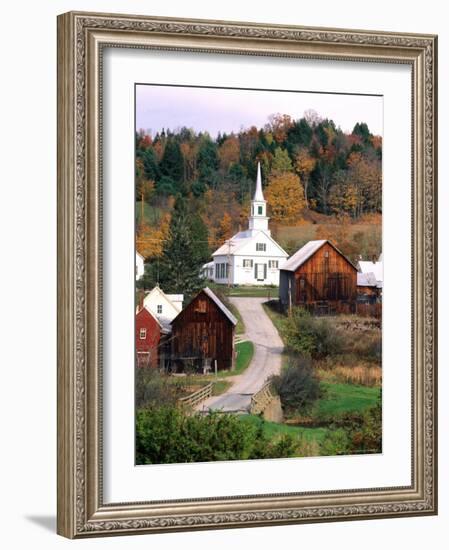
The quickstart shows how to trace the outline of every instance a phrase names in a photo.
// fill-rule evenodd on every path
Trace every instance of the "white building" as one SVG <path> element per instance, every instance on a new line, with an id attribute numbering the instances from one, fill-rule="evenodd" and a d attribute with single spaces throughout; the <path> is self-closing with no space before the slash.
<path id="1" fill-rule="evenodd" d="M 143 302 L 143 306 L 153 314 L 160 323 L 164 329 L 171 330 L 170 322 L 181 312 L 183 303 L 183 294 L 165 294 L 159 286 L 156 286 L 146 295 Z"/>
<path id="2" fill-rule="evenodd" d="M 136 281 L 140 279 L 144 274 L 144 258 L 140 253 L 136 251 L 136 256 L 135 273 Z"/>
<path id="3" fill-rule="evenodd" d="M 245 231 L 241 231 L 228 240 L 212 254 L 213 260 L 213 272 L 209 263 L 203 266 L 203 272 L 216 283 L 236 285 L 279 285 L 279 270 L 287 259 L 288 255 L 274 240 L 268 227 L 268 218 L 266 214 L 267 205 L 263 195 L 260 165 L 258 163 L 256 189 L 251 205 L 251 211 L 249 219 L 249 228 Z"/>

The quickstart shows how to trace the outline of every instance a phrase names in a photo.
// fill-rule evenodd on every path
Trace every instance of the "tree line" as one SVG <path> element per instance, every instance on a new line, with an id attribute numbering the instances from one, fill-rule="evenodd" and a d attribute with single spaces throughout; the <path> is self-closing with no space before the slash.
<path id="1" fill-rule="evenodd" d="M 148 287 L 159 281 L 167 292 L 181 288 L 192 294 L 201 284 L 197 276 L 200 266 L 210 258 L 210 253 L 237 231 L 247 227 L 251 196 L 255 189 L 257 162 L 261 163 L 265 197 L 267 201 L 271 227 L 297 225 L 310 212 L 356 220 L 363 215 L 381 213 L 381 172 L 382 142 L 380 137 L 372 134 L 365 122 L 356 123 L 351 133 L 344 133 L 332 120 L 320 118 L 314 111 L 295 121 L 288 115 L 271 115 L 263 128 L 252 127 L 236 133 L 221 133 L 214 137 L 185 127 L 174 131 L 165 129 L 153 135 L 140 129 L 135 135 L 136 202 L 137 230 L 136 239 L 137 249 L 148 259 L 154 259 L 141 285 Z"/>
<path id="2" fill-rule="evenodd" d="M 356 218 L 366 213 L 381 212 L 381 168 L 382 142 L 380 137 L 372 134 L 365 122 L 356 123 L 351 133 L 344 133 L 331 119 L 321 119 L 315 112 L 309 113 L 296 121 L 288 115 L 272 114 L 264 128 L 253 127 L 236 133 L 220 134 L 214 139 L 207 133 L 197 133 L 191 129 L 183 128 L 176 131 L 164 130 L 152 136 L 142 130 L 136 134 L 136 193 L 148 200 L 155 200 L 180 194 L 200 199 L 210 190 L 215 192 L 225 190 L 241 205 L 245 204 L 254 188 L 257 162 L 261 162 L 264 183 L 268 188 L 273 218 L 281 223 L 291 223 L 299 215 L 300 209 L 292 211 L 283 202 L 291 203 L 288 197 L 294 198 L 301 208 L 311 209 L 326 215 L 343 213 Z"/>

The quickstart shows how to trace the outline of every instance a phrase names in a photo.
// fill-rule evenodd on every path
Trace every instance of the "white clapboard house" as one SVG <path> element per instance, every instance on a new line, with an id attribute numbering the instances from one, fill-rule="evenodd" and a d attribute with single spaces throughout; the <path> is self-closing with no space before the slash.
<path id="1" fill-rule="evenodd" d="M 183 294 L 165 294 L 159 286 L 155 286 L 145 297 L 143 301 L 143 306 L 151 312 L 165 330 L 169 332 L 171 331 L 171 321 L 181 312 L 184 298 Z"/>
<path id="2" fill-rule="evenodd" d="M 227 241 L 212 254 L 213 261 L 203 267 L 203 272 L 205 276 L 217 283 L 235 285 L 279 285 L 279 270 L 287 259 L 288 255 L 271 236 L 268 224 L 269 219 L 266 214 L 267 204 L 263 195 L 260 162 L 257 171 L 257 178 L 255 195 L 251 203 L 251 210 L 249 220 L 249 226 L 247 230 L 239 232 Z"/>

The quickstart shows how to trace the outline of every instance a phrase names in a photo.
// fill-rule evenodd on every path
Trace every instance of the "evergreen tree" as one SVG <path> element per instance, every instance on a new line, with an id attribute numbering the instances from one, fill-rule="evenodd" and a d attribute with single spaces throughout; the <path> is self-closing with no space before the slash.
<path id="1" fill-rule="evenodd" d="M 151 147 L 140 153 L 143 163 L 143 167 L 145 178 L 150 180 L 157 181 L 160 176 L 160 172 L 159 167 L 157 161 L 156 155 L 153 148 Z"/>
<path id="2" fill-rule="evenodd" d="M 201 265 L 208 261 L 210 258 L 210 253 L 208 241 L 208 229 L 200 215 L 196 212 L 189 216 L 191 234 L 194 247 L 193 253 L 197 262 Z"/>
<path id="3" fill-rule="evenodd" d="M 186 199 L 178 194 L 175 204 L 170 224 L 168 238 L 164 245 L 159 267 L 160 285 L 165 292 L 174 293 L 183 293 L 189 298 L 193 296 L 202 286 L 202 282 L 200 276 L 200 269 L 203 261 L 199 259 L 197 244 L 194 240 L 189 213 L 187 207 Z"/>
<path id="4" fill-rule="evenodd" d="M 178 141 L 174 139 L 168 139 L 165 148 L 163 156 L 161 160 L 160 167 L 161 175 L 171 179 L 177 184 L 181 184 L 183 176 L 183 159 L 181 150 Z"/>
<path id="5" fill-rule="evenodd" d="M 216 144 L 211 139 L 208 135 L 204 135 L 201 142 L 198 153 L 197 164 L 198 173 L 200 181 L 202 181 L 210 185 L 214 180 L 215 173 L 219 166 L 219 161 Z"/>

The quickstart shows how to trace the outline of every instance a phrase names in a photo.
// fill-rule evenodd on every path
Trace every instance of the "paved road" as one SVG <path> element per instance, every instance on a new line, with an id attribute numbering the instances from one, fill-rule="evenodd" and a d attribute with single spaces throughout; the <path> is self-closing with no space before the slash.
<path id="1" fill-rule="evenodd" d="M 254 343 L 255 348 L 253 357 L 249 366 L 228 391 L 221 395 L 212 397 L 200 404 L 197 410 L 218 409 L 228 412 L 247 411 L 253 394 L 257 392 L 271 375 L 279 373 L 281 368 L 281 354 L 283 350 L 283 344 L 274 326 L 262 307 L 262 303 L 266 301 L 266 298 L 253 297 L 253 298 L 234 297 L 229 298 L 240 312 L 245 326 L 245 337 Z"/>

